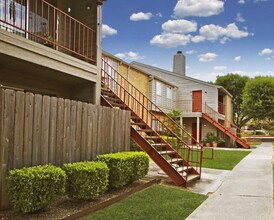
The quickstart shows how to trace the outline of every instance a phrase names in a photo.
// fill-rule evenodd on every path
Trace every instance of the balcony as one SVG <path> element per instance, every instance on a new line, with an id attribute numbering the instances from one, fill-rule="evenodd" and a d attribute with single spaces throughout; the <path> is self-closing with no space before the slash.
<path id="1" fill-rule="evenodd" d="M 92 64 L 96 65 L 97 53 L 97 48 L 96 44 L 97 40 L 97 35 L 96 31 L 97 23 L 97 2 L 87 8 L 78 2 L 77 4 L 72 0 L 61 1 L 29 0 L 0 0 L 0 29 L 7 31 L 44 45 L 53 49 L 69 55 L 85 61 Z M 85 11 L 78 8 L 79 6 L 85 7 Z M 59 6 L 58 7 L 48 2 L 54 3 Z M 69 12 L 65 14 L 64 9 Z M 71 8 L 67 6 L 72 5 Z M 79 20 L 76 19 L 78 16 Z"/>

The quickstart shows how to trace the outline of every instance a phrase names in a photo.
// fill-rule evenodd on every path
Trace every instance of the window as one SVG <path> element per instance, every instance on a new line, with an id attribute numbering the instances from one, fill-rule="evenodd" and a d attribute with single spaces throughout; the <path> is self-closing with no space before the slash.
<path id="1" fill-rule="evenodd" d="M 162 105 L 162 84 L 160 82 L 156 81 L 156 105 Z"/>
<path id="2" fill-rule="evenodd" d="M 167 102 L 167 106 L 165 107 L 172 109 L 173 107 L 173 93 L 172 88 L 167 87 L 166 94 Z"/>

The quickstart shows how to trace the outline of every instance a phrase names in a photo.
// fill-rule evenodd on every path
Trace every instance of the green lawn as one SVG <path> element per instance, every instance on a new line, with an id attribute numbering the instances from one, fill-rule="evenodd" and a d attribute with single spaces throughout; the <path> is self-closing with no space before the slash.
<path id="1" fill-rule="evenodd" d="M 146 219 L 153 220 L 164 220 L 168 219 L 173 220 L 183 220 L 195 210 L 208 196 L 193 193 L 180 188 L 170 187 L 160 185 L 156 185 L 145 190 L 137 193 L 133 195 L 128 198 L 114 204 L 102 210 L 96 212 L 82 219 L 87 220 L 142 220 Z"/>
<path id="2" fill-rule="evenodd" d="M 213 160 L 207 159 L 203 159 L 203 163 L 202 167 L 209 168 L 217 169 L 232 170 L 244 157 L 248 155 L 251 151 L 228 150 L 222 150 L 214 149 L 214 155 Z M 204 150 L 204 157 L 210 157 L 211 151 L 209 150 Z"/>

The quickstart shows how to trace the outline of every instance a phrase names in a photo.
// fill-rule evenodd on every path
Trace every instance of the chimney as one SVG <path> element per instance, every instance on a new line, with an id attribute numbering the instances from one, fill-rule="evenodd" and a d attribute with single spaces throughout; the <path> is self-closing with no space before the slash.
<path id="1" fill-rule="evenodd" d="M 177 51 L 177 53 L 178 54 L 174 55 L 173 62 L 173 72 L 181 75 L 185 76 L 185 57 L 182 52 L 183 51 Z"/>

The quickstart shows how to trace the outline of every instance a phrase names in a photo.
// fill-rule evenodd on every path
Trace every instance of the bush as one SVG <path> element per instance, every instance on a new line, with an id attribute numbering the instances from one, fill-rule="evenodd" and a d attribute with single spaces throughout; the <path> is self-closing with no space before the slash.
<path id="1" fill-rule="evenodd" d="M 8 191 L 9 199 L 12 205 L 15 209 L 20 211 L 24 213 L 33 212 L 43 209 L 54 202 L 62 196 L 65 191 L 66 175 L 64 171 L 60 168 L 50 165 L 43 166 L 38 166 L 20 169 L 11 170 L 7 179 Z"/>
<path id="2" fill-rule="evenodd" d="M 131 152 L 132 158 L 133 156 L 134 164 L 133 171 L 131 180 L 134 181 L 139 179 L 147 175 L 149 167 L 149 158 L 147 154 L 143 152 Z"/>
<path id="3" fill-rule="evenodd" d="M 148 171 L 148 157 L 145 153 L 141 152 L 120 152 L 122 153 L 117 153 L 101 155 L 97 156 L 97 159 L 106 163 L 108 166 L 110 170 L 109 177 L 109 184 L 110 188 L 118 188 L 126 185 L 146 175 Z"/>
<path id="4" fill-rule="evenodd" d="M 68 193 L 69 197 L 74 199 L 81 200 L 90 200 L 95 198 L 107 190 L 108 184 L 109 169 L 105 163 L 97 161 L 99 162 L 81 162 L 66 164 L 64 165 L 64 169 L 66 173 L 68 178 L 67 182 L 66 191 Z"/>

